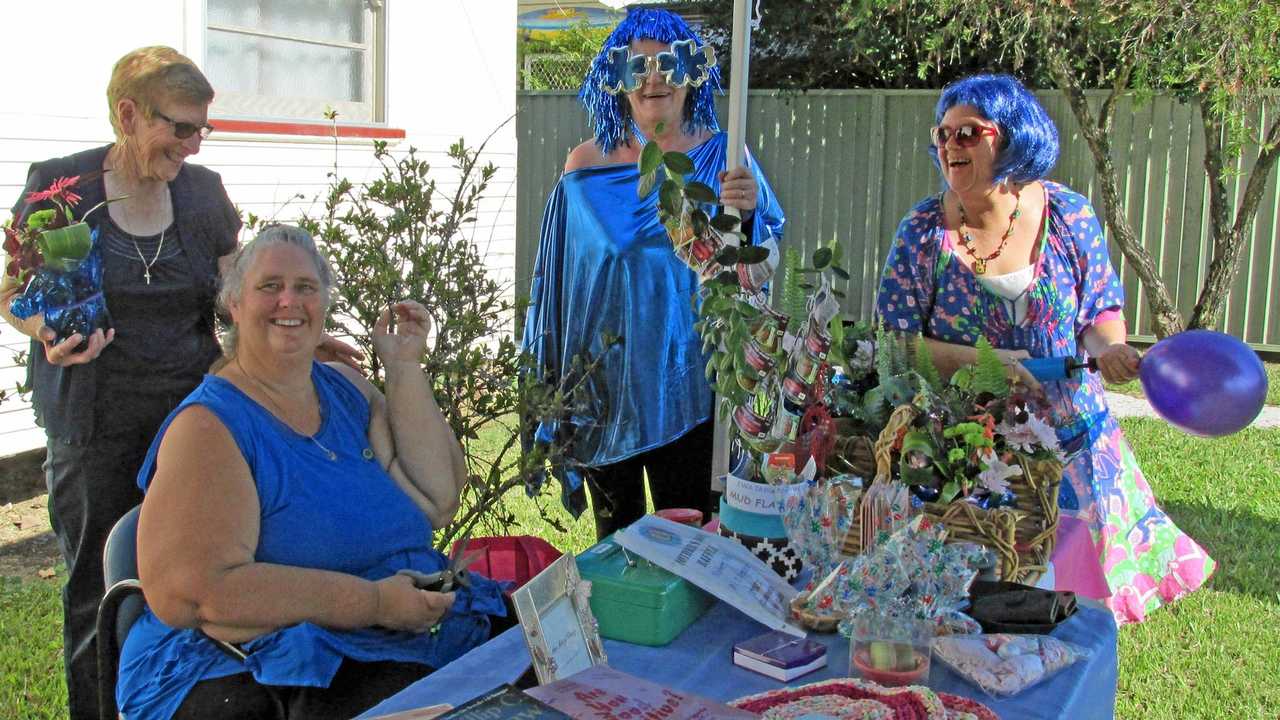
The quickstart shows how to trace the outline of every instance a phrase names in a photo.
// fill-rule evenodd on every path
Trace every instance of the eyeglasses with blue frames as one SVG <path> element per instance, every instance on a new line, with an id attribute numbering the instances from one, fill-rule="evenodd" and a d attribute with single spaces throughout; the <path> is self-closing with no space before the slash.
<path id="1" fill-rule="evenodd" d="M 202 140 L 207 139 L 215 128 L 210 124 L 206 123 L 202 125 L 177 121 L 158 111 L 154 111 L 154 115 L 172 126 L 176 138 L 185 140 L 198 132 Z"/>
<path id="2" fill-rule="evenodd" d="M 935 126 L 930 129 L 930 138 L 935 147 L 941 148 L 946 145 L 953 138 L 957 145 L 963 148 L 969 148 L 977 145 L 983 136 L 998 137 L 1000 133 L 998 127 L 981 125 L 970 123 L 954 128 L 943 126 Z"/>

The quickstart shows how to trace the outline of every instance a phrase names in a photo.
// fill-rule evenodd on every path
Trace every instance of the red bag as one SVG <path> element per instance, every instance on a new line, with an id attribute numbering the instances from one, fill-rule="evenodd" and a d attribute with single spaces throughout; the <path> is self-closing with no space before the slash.
<path id="1" fill-rule="evenodd" d="M 543 539 L 531 536 L 492 536 L 472 538 L 467 547 L 467 553 L 482 553 L 466 568 L 497 581 L 509 581 L 515 584 L 506 592 L 516 590 L 563 554 Z M 455 557 L 458 550 L 456 542 L 453 551 Z"/>

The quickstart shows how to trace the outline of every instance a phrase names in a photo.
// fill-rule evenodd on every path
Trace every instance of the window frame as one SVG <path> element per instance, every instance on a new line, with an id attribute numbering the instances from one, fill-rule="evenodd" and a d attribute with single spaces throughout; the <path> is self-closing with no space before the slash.
<path id="1" fill-rule="evenodd" d="M 188 23 L 188 39 L 194 34 L 198 36 L 202 65 L 207 65 L 211 31 L 229 32 L 245 36 L 287 40 L 325 47 L 358 50 L 363 50 L 366 87 L 371 96 L 368 103 L 354 103 L 347 101 L 320 101 L 314 117 L 303 117 L 248 111 L 241 107 L 233 109 L 219 108 L 216 97 L 211 111 L 218 121 L 214 123 L 219 132 L 259 132 L 308 135 L 317 134 L 309 126 L 322 126 L 325 134 L 333 135 L 334 123 L 323 120 L 323 107 L 334 107 L 338 109 L 337 125 L 341 128 L 375 128 L 387 126 L 387 9 L 384 0 L 363 0 L 363 14 L 368 44 L 319 40 L 284 33 L 272 32 L 245 26 L 210 23 L 207 0 L 188 0 L 188 6 L 195 5 L 193 22 Z M 350 111 L 344 119 L 342 107 L 365 106 L 370 119 L 352 120 Z M 264 104 L 272 101 L 274 96 L 245 94 L 240 96 L 240 104 Z M 393 131 L 389 137 L 403 137 L 403 131 Z M 366 131 L 352 135 L 356 137 L 370 137 Z M 341 132 L 344 137 L 351 133 Z"/>

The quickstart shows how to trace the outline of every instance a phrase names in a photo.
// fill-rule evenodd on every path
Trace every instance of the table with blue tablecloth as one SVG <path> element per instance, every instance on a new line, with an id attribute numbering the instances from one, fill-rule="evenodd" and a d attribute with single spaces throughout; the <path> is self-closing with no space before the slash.
<path id="1" fill-rule="evenodd" d="M 828 646 L 828 666 L 785 684 L 731 663 L 732 644 L 766 632 L 766 628 L 725 603 L 718 602 L 667 646 L 649 647 L 605 639 L 604 644 L 610 667 L 672 688 L 723 701 L 765 691 L 848 675 L 848 642 L 837 634 L 812 634 Z M 992 698 L 938 662 L 932 663 L 928 686 L 934 690 L 966 696 L 981 701 L 1005 719 L 1068 718 L 1075 720 L 1109 719 L 1113 717 L 1117 677 L 1117 629 L 1111 614 L 1099 606 L 1082 604 L 1077 613 L 1054 630 L 1053 637 L 1087 648 L 1091 657 L 1069 667 L 1049 679 L 1010 698 Z M 517 625 L 376 706 L 360 717 L 367 717 L 442 703 L 458 705 L 502 683 L 514 682 L 531 664 L 521 630 Z"/>

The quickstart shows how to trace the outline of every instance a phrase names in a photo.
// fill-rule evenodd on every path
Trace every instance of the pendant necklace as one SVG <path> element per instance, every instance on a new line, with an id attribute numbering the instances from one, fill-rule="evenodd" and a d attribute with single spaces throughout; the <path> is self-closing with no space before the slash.
<path id="1" fill-rule="evenodd" d="M 287 414 L 274 400 L 265 386 L 254 377 L 245 371 L 237 356 L 235 359 L 235 363 L 242 375 L 247 378 L 259 389 L 270 404 L 280 415 L 281 422 L 284 422 L 284 418 Z M 336 461 L 338 457 L 336 452 L 335 452 L 319 442 L 315 435 L 305 435 L 324 455 L 329 461 Z M 303 433 L 296 433 L 300 435 Z"/>
<path id="2" fill-rule="evenodd" d="M 151 285 L 151 269 L 157 261 L 162 250 L 167 228 L 161 231 L 156 251 L 150 262 L 147 261 L 141 250 L 136 237 L 132 235 L 129 235 L 134 245 L 137 254 L 144 268 L 144 280 L 147 285 Z"/>
<path id="3" fill-rule="evenodd" d="M 972 269 L 975 274 L 980 275 L 986 274 L 987 262 L 996 258 L 1002 253 L 1014 230 L 1015 222 L 1020 215 L 1020 193 L 1015 193 L 1015 206 L 1009 217 L 1009 225 L 1001 237 L 998 245 L 994 251 L 984 257 L 979 257 L 974 247 L 974 241 L 967 227 L 969 223 L 963 203 L 956 197 L 960 218 L 960 237 L 961 243 L 973 259 Z"/>
<path id="4" fill-rule="evenodd" d="M 140 248 L 137 237 L 130 233 L 125 233 L 128 234 L 135 248 L 135 251 L 140 260 L 144 269 L 144 280 L 147 285 L 151 285 L 151 270 L 157 261 L 162 251 L 167 227 L 161 230 L 155 254 L 150 262 L 147 261 Z M 165 201 L 171 204 L 170 194 L 167 184 L 165 186 Z"/>

